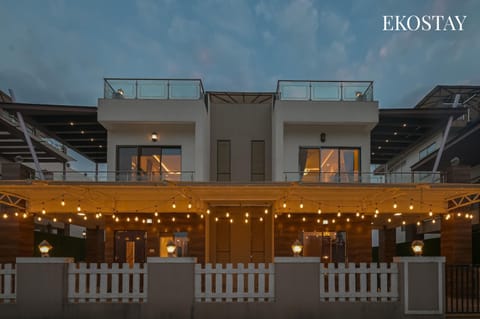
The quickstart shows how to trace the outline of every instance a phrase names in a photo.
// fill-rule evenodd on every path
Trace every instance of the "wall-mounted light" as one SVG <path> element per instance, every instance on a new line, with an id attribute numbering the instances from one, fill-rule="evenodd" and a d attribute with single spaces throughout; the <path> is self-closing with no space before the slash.
<path id="1" fill-rule="evenodd" d="M 156 132 L 152 132 L 151 135 L 151 140 L 152 142 L 156 142 L 158 140 L 158 136 Z"/>
<path id="2" fill-rule="evenodd" d="M 326 133 L 322 132 L 320 135 L 320 139 L 322 143 L 326 141 Z"/>
<path id="3" fill-rule="evenodd" d="M 41 254 L 41 257 L 49 257 L 49 252 L 53 247 L 48 241 L 44 240 L 38 245 L 39 250 Z"/>
<path id="4" fill-rule="evenodd" d="M 298 257 L 302 251 L 303 250 L 303 246 L 301 242 L 297 239 L 296 239 L 294 243 L 291 246 L 292 251 L 295 257 Z"/>

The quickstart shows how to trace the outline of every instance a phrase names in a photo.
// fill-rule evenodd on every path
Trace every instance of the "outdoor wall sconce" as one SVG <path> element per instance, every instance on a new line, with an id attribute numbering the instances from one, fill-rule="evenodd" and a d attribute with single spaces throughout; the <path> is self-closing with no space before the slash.
<path id="1" fill-rule="evenodd" d="M 41 254 L 41 257 L 50 257 L 49 254 L 49 252 L 53 247 L 48 241 L 44 240 L 38 245 L 39 250 Z"/>
<path id="2" fill-rule="evenodd" d="M 166 245 L 167 253 L 168 253 L 168 257 L 175 257 L 176 246 L 174 242 L 171 240 L 169 240 Z"/>
<path id="3" fill-rule="evenodd" d="M 320 139 L 322 143 L 326 141 L 326 133 L 322 132 L 320 135 Z"/>
<path id="4" fill-rule="evenodd" d="M 296 257 L 300 256 L 301 251 L 302 253 L 303 247 L 303 246 L 301 242 L 297 239 L 296 239 L 294 243 L 293 243 L 291 247 L 294 255 Z"/>
<path id="5" fill-rule="evenodd" d="M 152 132 L 151 135 L 151 140 L 152 142 L 156 142 L 158 140 L 158 136 L 156 132 Z"/>
<path id="6" fill-rule="evenodd" d="M 411 245 L 412 251 L 414 252 L 415 256 L 422 256 L 423 252 L 423 250 L 424 244 L 422 240 L 414 240 Z"/>

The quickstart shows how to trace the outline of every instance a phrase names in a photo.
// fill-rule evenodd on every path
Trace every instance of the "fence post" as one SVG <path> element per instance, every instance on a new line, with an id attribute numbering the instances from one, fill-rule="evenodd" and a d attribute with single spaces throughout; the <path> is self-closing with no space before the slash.
<path id="1" fill-rule="evenodd" d="M 274 261 L 275 263 L 275 303 L 279 305 L 281 313 L 294 315 L 299 318 L 306 317 L 306 318 L 315 313 L 316 307 L 320 299 L 320 257 L 276 257 Z"/>
<path id="2" fill-rule="evenodd" d="M 17 290 L 17 296 L 16 300 L 20 317 L 29 318 L 59 318 L 63 317 L 62 310 L 67 302 L 68 282 L 68 264 L 73 263 L 73 258 L 43 258 L 27 257 L 23 258 L 19 257 L 16 261 L 17 274 L 16 278 Z"/>
<path id="3" fill-rule="evenodd" d="M 147 257 L 147 265 L 148 281 L 146 310 L 145 318 L 190 318 L 193 307 L 195 295 L 195 266 L 197 259 L 193 257 L 161 258 L 160 257 Z"/>
<path id="4" fill-rule="evenodd" d="M 445 293 L 445 257 L 423 257 L 418 256 L 414 257 L 394 257 L 394 262 L 398 263 L 399 269 L 399 284 L 400 300 L 404 309 L 404 315 L 429 315 L 428 318 L 443 318 L 445 311 L 445 303 L 444 299 Z"/>

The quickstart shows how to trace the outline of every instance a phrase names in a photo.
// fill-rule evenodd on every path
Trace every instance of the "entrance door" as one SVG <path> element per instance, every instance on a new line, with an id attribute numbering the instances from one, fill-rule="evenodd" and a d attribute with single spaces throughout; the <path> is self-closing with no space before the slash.
<path id="1" fill-rule="evenodd" d="M 271 240 L 269 241 L 267 235 L 267 230 L 272 221 L 264 214 L 265 207 L 218 207 L 213 209 L 210 218 L 210 262 L 215 263 L 258 263 L 269 262 L 271 259 Z"/>
<path id="2" fill-rule="evenodd" d="M 115 262 L 124 263 L 129 263 L 131 266 L 134 263 L 144 263 L 146 259 L 145 253 L 146 237 L 146 231 L 129 230 L 127 231 L 115 231 Z"/>

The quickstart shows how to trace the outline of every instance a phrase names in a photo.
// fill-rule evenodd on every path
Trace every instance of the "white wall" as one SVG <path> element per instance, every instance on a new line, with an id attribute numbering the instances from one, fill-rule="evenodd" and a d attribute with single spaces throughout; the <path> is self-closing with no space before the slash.
<path id="1" fill-rule="evenodd" d="M 209 115 L 203 99 L 197 100 L 142 100 L 120 99 L 99 99 L 98 120 L 108 131 L 108 170 L 115 170 L 116 160 L 115 151 L 117 145 L 182 145 L 182 171 L 195 171 L 194 181 L 205 181 L 209 180 L 210 146 L 210 140 Z M 157 132 L 160 139 L 156 142 L 150 142 L 151 132 Z"/>
<path id="2" fill-rule="evenodd" d="M 272 180 L 277 181 L 284 180 L 284 171 L 298 171 L 298 152 L 300 146 L 314 146 L 361 147 L 361 161 L 362 171 L 370 171 L 370 132 L 378 122 L 378 102 L 336 101 L 276 101 L 273 112 L 272 121 L 272 155 L 273 159 L 272 168 L 273 173 Z M 327 136 L 325 144 L 320 142 L 320 132 L 325 132 Z"/>
<path id="3" fill-rule="evenodd" d="M 126 146 L 134 146 L 138 145 L 145 146 L 181 146 L 182 161 L 181 166 L 181 171 L 195 171 L 195 128 L 193 123 L 189 124 L 154 124 L 142 125 L 130 124 L 118 125 L 113 129 L 108 130 L 108 145 L 107 158 L 109 171 L 114 171 L 117 169 L 116 164 L 116 155 L 117 145 Z M 158 135 L 158 141 L 154 142 L 151 141 L 151 133 L 155 131 Z"/>

